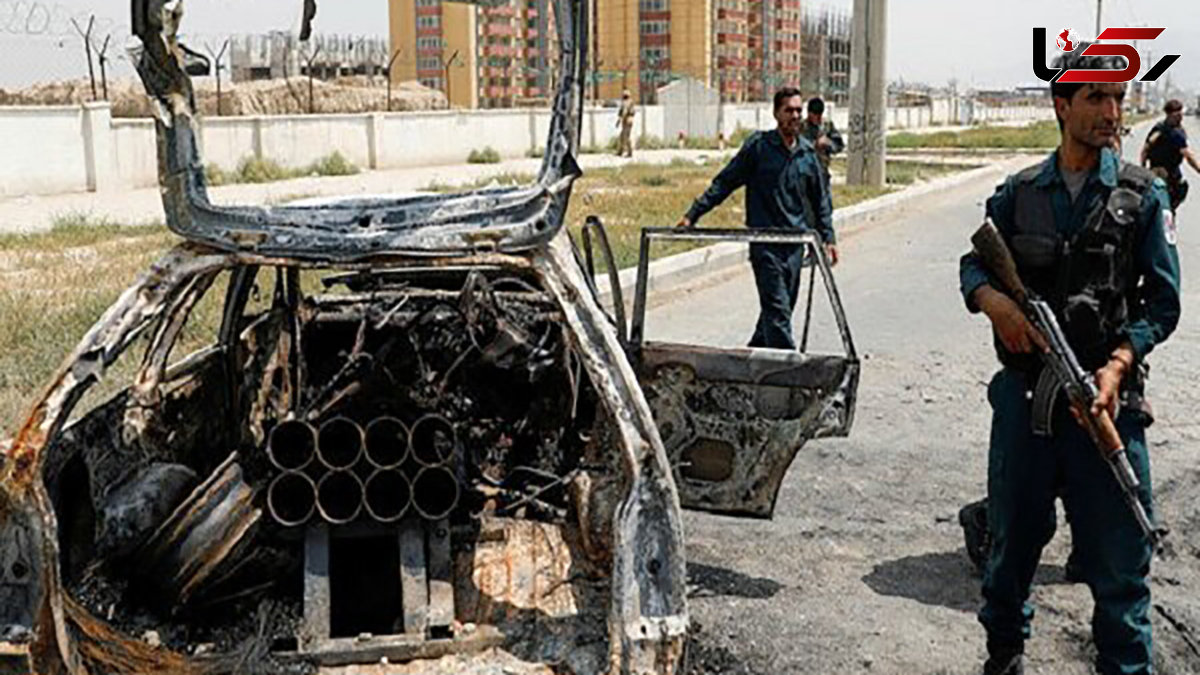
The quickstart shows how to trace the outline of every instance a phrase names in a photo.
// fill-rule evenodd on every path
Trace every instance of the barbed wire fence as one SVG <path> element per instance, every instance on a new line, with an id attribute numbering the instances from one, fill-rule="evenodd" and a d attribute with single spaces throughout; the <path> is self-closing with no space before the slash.
<path id="1" fill-rule="evenodd" d="M 107 98 L 110 78 L 130 75 L 134 72 L 123 47 L 128 32 L 128 24 L 107 16 L 58 4 L 27 0 L 0 0 L 0 88 L 17 90 L 40 84 L 58 84 L 72 89 L 81 80 L 86 81 L 84 99 L 95 100 Z"/>
<path id="2" fill-rule="evenodd" d="M 207 62 L 208 75 L 194 77 L 201 114 L 218 115 L 388 111 L 445 106 L 407 88 L 393 91 L 392 68 L 413 69 L 417 60 L 412 50 L 391 50 L 386 38 L 357 35 L 314 35 L 307 43 L 273 32 L 253 35 L 183 31 L 181 41 Z M 128 49 L 133 40 L 127 17 L 115 18 L 86 7 L 69 7 L 53 0 L 0 0 L 0 105 L 63 105 L 102 100 L 112 101 L 114 116 L 143 116 L 149 109 L 138 97 L 140 87 Z"/>

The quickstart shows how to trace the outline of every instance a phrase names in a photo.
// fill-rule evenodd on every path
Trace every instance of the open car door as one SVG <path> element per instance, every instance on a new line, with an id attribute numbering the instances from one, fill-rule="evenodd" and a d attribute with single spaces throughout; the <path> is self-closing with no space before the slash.
<path id="1" fill-rule="evenodd" d="M 748 517 L 772 517 L 781 481 L 797 452 L 811 438 L 847 435 L 852 425 L 860 367 L 824 248 L 815 235 L 791 231 L 651 228 L 643 229 L 630 338 L 630 353 L 673 467 L 683 507 Z M 665 341 L 646 340 L 647 296 L 656 275 L 650 264 L 651 247 L 655 242 L 715 243 L 705 251 L 706 260 L 725 255 L 744 256 L 749 243 L 791 244 L 805 248 L 805 261 L 796 309 L 798 350 L 700 346 L 674 328 L 675 336 Z M 740 303 L 757 303 L 751 283 L 746 297 L 739 295 Z M 818 341 L 827 353 L 817 352 Z M 743 275 L 751 275 L 748 263 Z"/>

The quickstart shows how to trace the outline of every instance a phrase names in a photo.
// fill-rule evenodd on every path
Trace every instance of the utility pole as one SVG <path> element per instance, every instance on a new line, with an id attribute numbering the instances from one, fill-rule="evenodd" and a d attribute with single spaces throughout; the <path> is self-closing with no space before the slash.
<path id="1" fill-rule="evenodd" d="M 1097 38 L 1102 30 L 1101 26 L 1102 4 L 1103 0 L 1097 0 L 1096 21 L 1096 32 Z"/>
<path id="2" fill-rule="evenodd" d="M 885 62 L 886 42 L 886 0 L 855 0 L 851 46 L 849 144 L 847 183 L 853 185 L 884 186 L 886 172 L 886 66 Z"/>

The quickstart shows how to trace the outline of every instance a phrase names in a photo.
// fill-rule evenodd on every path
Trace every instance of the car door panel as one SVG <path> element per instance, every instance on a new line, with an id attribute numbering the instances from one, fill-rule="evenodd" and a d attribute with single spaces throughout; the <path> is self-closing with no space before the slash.
<path id="1" fill-rule="evenodd" d="M 824 298 L 808 293 L 808 302 L 823 301 L 831 303 L 844 353 L 817 354 L 800 351 L 741 347 L 727 348 L 644 340 L 649 241 L 657 237 L 675 239 L 689 236 L 678 231 L 649 229 L 644 232 L 634 313 L 631 350 L 640 379 L 674 470 L 683 507 L 737 516 L 771 518 L 780 486 L 797 452 L 812 438 L 848 435 L 852 423 L 860 368 L 827 260 L 813 236 L 791 232 L 736 230 L 693 231 L 699 238 L 716 241 L 795 243 L 809 248 L 808 262 L 819 271 L 828 291 Z M 811 316 L 811 306 L 796 309 L 806 317 Z"/>

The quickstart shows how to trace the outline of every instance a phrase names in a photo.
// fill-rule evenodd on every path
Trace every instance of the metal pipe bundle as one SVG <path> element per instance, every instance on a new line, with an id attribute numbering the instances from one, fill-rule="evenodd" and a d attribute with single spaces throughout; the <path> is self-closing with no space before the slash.
<path id="1" fill-rule="evenodd" d="M 434 521 L 449 516 L 458 505 L 461 489 L 454 467 L 459 439 L 454 424 L 441 415 L 425 415 L 409 428 L 402 420 L 385 415 L 372 420 L 364 427 L 346 417 L 334 417 L 316 427 L 304 421 L 283 421 L 271 431 L 266 448 L 272 464 L 279 472 L 268 486 L 267 509 L 280 525 L 295 526 L 305 524 L 316 513 L 329 524 L 346 524 L 358 518 L 364 511 L 376 522 L 393 523 L 415 511 L 420 517 Z"/>

